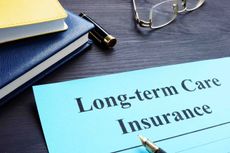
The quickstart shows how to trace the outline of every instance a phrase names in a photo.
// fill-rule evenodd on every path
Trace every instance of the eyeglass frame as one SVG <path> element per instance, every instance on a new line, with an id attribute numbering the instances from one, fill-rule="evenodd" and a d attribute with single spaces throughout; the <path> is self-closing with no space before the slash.
<path id="1" fill-rule="evenodd" d="M 199 0 L 196 6 L 197 7 L 191 8 L 193 9 L 188 9 L 187 6 L 187 0 L 180 0 L 182 1 L 182 5 L 181 3 L 183 9 L 179 11 L 178 0 L 172 0 L 174 1 L 173 5 L 173 9 L 174 13 L 172 19 L 165 23 L 159 26 L 154 27 L 153 24 L 152 17 L 149 17 L 149 21 L 141 20 L 138 13 L 136 5 L 136 0 L 132 0 L 134 13 L 134 18 L 136 22 L 136 24 L 137 24 L 141 27 L 145 28 L 156 29 L 161 28 L 169 24 L 173 21 L 174 21 L 178 14 L 179 13 L 188 12 L 193 11 L 200 7 L 205 1 L 206 0 Z M 152 6 L 156 6 L 168 1 L 171 1 L 169 0 L 165 0 L 165 1 L 158 3 L 155 5 Z M 152 15 L 151 10 L 152 12 L 152 8 L 150 11 L 150 15 Z"/>

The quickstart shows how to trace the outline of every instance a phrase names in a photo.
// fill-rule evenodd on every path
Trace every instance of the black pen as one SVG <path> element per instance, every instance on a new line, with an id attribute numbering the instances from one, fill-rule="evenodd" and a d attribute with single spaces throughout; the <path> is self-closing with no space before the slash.
<path id="1" fill-rule="evenodd" d="M 143 145 L 149 153 L 166 153 L 166 151 L 165 151 L 156 145 L 148 139 L 140 135 L 139 136 L 139 137 Z"/>
<path id="2" fill-rule="evenodd" d="M 117 41 L 115 37 L 111 35 L 103 28 L 91 18 L 86 14 L 84 13 L 80 13 L 79 16 L 94 24 L 95 28 L 91 31 L 89 33 L 89 38 L 101 45 L 101 46 L 110 48 L 114 46 L 115 45 Z"/>

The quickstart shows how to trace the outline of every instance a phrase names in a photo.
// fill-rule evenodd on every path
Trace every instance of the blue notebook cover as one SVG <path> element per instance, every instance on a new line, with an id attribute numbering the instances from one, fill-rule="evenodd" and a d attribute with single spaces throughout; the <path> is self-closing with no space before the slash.
<path id="1" fill-rule="evenodd" d="M 69 12 L 68 13 L 68 17 L 65 22 L 68 26 L 68 30 L 61 32 L 40 36 L 27 39 L 20 40 L 8 43 L 2 44 L 0 46 L 0 105 L 7 101 L 14 96 L 33 84 L 36 81 L 40 79 L 59 66 L 73 57 L 77 55 L 87 48 L 90 44 L 90 41 L 86 42 L 85 44 L 78 48 L 74 48 L 75 51 L 72 52 L 58 61 L 42 72 L 26 82 L 19 86 L 18 88 L 6 95 L 3 94 L 7 92 L 3 89 L 10 83 L 12 82 L 34 68 L 36 66 L 40 64 L 71 44 L 89 32 L 94 26 L 90 23 L 79 17 Z"/>

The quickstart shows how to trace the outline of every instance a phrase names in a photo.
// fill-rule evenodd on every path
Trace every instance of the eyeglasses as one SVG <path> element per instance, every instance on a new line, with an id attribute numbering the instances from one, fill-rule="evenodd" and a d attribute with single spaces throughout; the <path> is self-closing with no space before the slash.
<path id="1" fill-rule="evenodd" d="M 177 16 L 179 12 L 180 13 L 192 11 L 200 7 L 205 1 L 206 0 L 166 0 L 156 4 L 151 7 L 149 14 L 149 19 L 148 21 L 144 20 L 141 20 L 138 13 L 135 0 L 132 0 L 133 4 L 134 15 L 136 23 L 141 27 L 144 27 L 154 29 L 160 28 L 165 26 L 172 22 Z"/>

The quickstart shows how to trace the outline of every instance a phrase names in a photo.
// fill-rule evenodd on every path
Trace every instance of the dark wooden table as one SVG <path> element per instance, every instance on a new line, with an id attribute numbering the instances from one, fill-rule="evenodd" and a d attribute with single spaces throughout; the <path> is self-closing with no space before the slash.
<path id="1" fill-rule="evenodd" d="M 120 72 L 145 68 L 202 60 L 230 56 L 230 1 L 226 0 L 207 0 L 204 6 L 191 13 L 180 15 L 177 17 L 176 21 L 164 28 L 150 32 L 136 27 L 133 21 L 132 6 L 131 0 L 75 0 L 60 0 L 64 7 L 78 14 L 83 11 L 86 12 L 106 29 L 118 38 L 118 43 L 114 49 L 108 50 L 101 49 L 94 45 L 84 54 L 70 61 L 58 69 L 54 72 L 35 84 L 41 84 L 69 80 Z M 31 87 L 0 108 L 0 153 L 44 153 L 48 152 L 43 135 Z M 146 15 L 148 11 L 145 8 L 149 6 L 150 0 L 140 1 L 141 15 Z"/>

